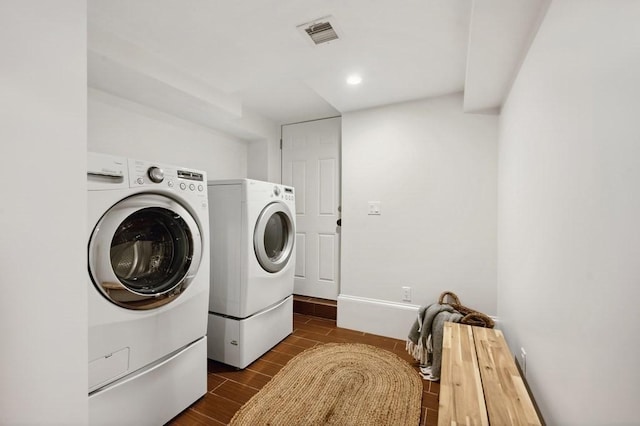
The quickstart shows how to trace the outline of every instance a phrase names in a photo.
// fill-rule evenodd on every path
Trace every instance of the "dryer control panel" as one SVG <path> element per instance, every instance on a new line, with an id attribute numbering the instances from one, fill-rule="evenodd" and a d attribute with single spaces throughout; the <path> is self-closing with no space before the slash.
<path id="1" fill-rule="evenodd" d="M 292 187 L 285 186 L 276 184 L 275 186 L 274 184 L 272 196 L 289 201 L 293 201 L 294 199 L 294 188 Z"/>
<path id="2" fill-rule="evenodd" d="M 284 190 L 285 199 L 292 200 L 294 200 L 294 189 L 291 187 L 286 187 L 285 185 Z"/>

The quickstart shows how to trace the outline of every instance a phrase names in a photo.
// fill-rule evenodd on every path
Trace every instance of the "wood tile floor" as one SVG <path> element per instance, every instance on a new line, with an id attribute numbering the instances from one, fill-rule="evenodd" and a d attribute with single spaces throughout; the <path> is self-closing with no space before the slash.
<path id="1" fill-rule="evenodd" d="M 208 369 L 208 393 L 168 423 L 170 426 L 226 425 L 241 406 L 263 387 L 291 358 L 308 348 L 321 344 L 333 342 L 342 343 L 365 343 L 391 351 L 411 364 L 418 371 L 417 365 L 405 349 L 404 341 L 338 328 L 335 320 L 321 318 L 294 313 L 294 329 L 293 333 L 267 353 L 243 370 L 238 370 L 220 363 L 209 360 Z M 420 425 L 437 425 L 437 419 L 439 384 L 423 380 L 423 395 Z"/>

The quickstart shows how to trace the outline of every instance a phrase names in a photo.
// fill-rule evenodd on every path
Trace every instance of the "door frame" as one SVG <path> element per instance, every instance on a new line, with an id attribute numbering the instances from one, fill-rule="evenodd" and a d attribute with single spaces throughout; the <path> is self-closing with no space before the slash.
<path id="1" fill-rule="evenodd" d="M 338 249 L 339 255 L 336 262 L 336 271 L 337 289 L 335 299 L 330 300 L 337 300 L 340 294 L 341 280 L 341 250 L 342 243 L 341 232 L 342 226 L 341 222 L 342 202 L 342 133 L 340 128 L 340 140 L 338 148 L 338 160 L 337 164 L 338 170 L 338 189 L 339 193 L 338 206 L 338 220 L 336 225 L 339 229 L 335 232 L 339 235 L 338 242 Z M 284 127 L 333 119 L 338 118 L 342 120 L 342 114 L 333 116 L 290 123 L 281 124 L 279 145 L 280 151 L 280 183 L 283 184 L 284 172 L 283 139 Z M 295 210 L 293 211 L 294 216 L 297 214 Z"/>

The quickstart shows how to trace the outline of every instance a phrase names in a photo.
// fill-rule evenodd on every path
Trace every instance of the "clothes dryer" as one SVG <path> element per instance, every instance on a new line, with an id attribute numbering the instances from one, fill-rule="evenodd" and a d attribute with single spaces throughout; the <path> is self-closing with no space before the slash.
<path id="1" fill-rule="evenodd" d="M 210 181 L 208 185 L 211 243 L 211 283 L 209 305 L 208 339 L 208 357 L 239 368 L 244 368 L 292 332 L 293 308 L 292 296 L 294 281 L 295 257 L 295 199 L 294 188 L 278 184 L 247 179 Z"/>
<path id="2" fill-rule="evenodd" d="M 205 173 L 195 170 L 95 153 L 88 153 L 88 243 L 89 393 L 89 423 L 94 424 L 163 424 L 183 410 L 206 392 L 206 336 L 209 283 L 208 205 Z"/>

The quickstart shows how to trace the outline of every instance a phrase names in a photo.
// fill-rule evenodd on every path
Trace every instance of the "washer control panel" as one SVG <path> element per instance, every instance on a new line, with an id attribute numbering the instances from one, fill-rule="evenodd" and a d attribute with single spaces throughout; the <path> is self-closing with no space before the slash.
<path id="1" fill-rule="evenodd" d="M 163 187 L 177 190 L 181 192 L 198 194 L 201 193 L 206 193 L 206 176 L 205 172 L 198 171 L 191 169 L 153 163 L 145 161 L 129 159 L 129 178 L 131 187 Z"/>
<path id="2" fill-rule="evenodd" d="M 147 174 L 151 181 L 155 183 L 159 183 L 163 181 L 164 179 L 164 171 L 160 168 L 156 166 L 152 166 L 147 170 Z"/>

